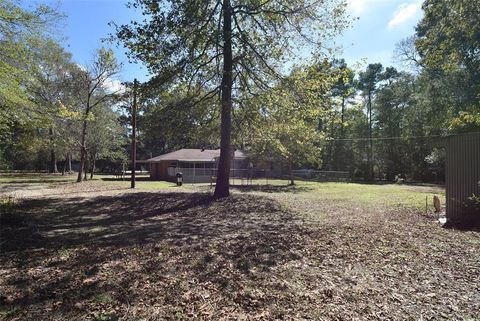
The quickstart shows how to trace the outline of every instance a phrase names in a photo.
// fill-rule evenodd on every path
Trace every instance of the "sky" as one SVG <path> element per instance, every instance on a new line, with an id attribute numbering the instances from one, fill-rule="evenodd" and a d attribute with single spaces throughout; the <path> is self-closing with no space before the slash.
<path id="1" fill-rule="evenodd" d="M 333 45 L 343 47 L 343 51 L 337 54 L 338 58 L 345 58 L 348 64 L 354 64 L 358 62 L 369 63 L 379 62 L 386 66 L 396 65 L 393 56 L 395 44 L 414 33 L 414 27 L 422 17 L 421 0 L 347 0 L 349 14 L 354 17 L 358 17 L 349 29 L 335 39 Z M 75 61 L 80 64 L 87 64 L 91 59 L 96 48 L 109 45 L 101 41 L 115 30 L 107 24 L 113 20 L 118 24 L 126 23 L 133 19 L 141 19 L 141 15 L 125 6 L 126 0 L 60 0 L 59 8 L 67 17 L 60 31 L 65 38 L 64 43 L 68 51 L 72 53 Z M 116 56 L 123 64 L 122 72 L 118 77 L 123 81 L 132 81 L 135 77 L 140 81 L 148 80 L 148 75 L 145 67 L 129 63 L 125 53 L 125 49 L 113 46 Z M 30 0 L 29 4 L 40 3 L 58 4 L 49 0 L 41 1 Z"/>
<path id="2" fill-rule="evenodd" d="M 364 60 L 368 63 L 374 63 L 379 62 L 387 66 L 393 65 L 399 68 L 394 58 L 394 53 L 395 45 L 402 40 L 414 34 L 416 25 L 423 16 L 423 12 L 421 8 L 422 0 L 348 0 L 350 14 L 358 18 L 348 30 L 335 41 L 343 47 L 343 56 L 349 64 Z"/>

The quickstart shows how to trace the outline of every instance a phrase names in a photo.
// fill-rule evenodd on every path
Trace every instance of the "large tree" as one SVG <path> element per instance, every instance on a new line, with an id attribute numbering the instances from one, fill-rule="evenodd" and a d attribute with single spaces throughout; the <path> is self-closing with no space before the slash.
<path id="1" fill-rule="evenodd" d="M 395 70 L 390 76 L 385 84 L 379 88 L 376 97 L 374 107 L 375 111 L 376 131 L 377 136 L 381 138 L 391 138 L 384 140 L 379 140 L 377 143 L 376 154 L 380 161 L 378 163 L 379 171 L 384 174 L 387 180 L 393 180 L 396 175 L 405 173 L 409 169 L 406 165 L 406 159 L 402 156 L 408 153 L 408 141 L 404 141 L 400 138 L 405 132 L 409 124 L 404 121 L 407 112 L 413 107 L 415 107 L 414 94 L 414 89 L 415 79 L 410 75 L 405 73 L 397 74 Z M 393 69 L 386 69 L 393 71 Z"/>
<path id="2" fill-rule="evenodd" d="M 48 129 L 49 136 L 50 162 L 50 171 L 54 173 L 58 172 L 57 167 L 57 162 L 58 142 L 62 140 L 65 134 L 58 128 L 66 123 L 59 113 L 59 107 L 61 103 L 66 104 L 70 99 L 71 93 L 71 89 L 69 85 L 72 81 L 72 73 L 76 67 L 71 60 L 71 54 L 65 51 L 60 45 L 53 41 L 49 40 L 40 47 L 43 58 L 41 62 L 31 68 L 31 79 L 27 87 L 32 102 L 35 106 L 35 110 L 44 125 L 43 126 Z"/>
<path id="3" fill-rule="evenodd" d="M 119 122 L 120 115 L 112 109 L 110 104 L 104 103 L 99 105 L 91 111 L 93 116 L 87 128 L 86 143 L 85 141 L 90 174 L 90 179 L 92 179 L 96 168 L 96 162 L 101 159 L 113 162 L 120 160 L 126 160 L 127 156 L 125 148 L 127 145 L 126 129 L 121 126 Z M 88 174 L 86 171 L 84 177 Z"/>
<path id="4" fill-rule="evenodd" d="M 139 148 L 138 153 L 143 157 L 150 157 L 150 154 L 155 155 L 163 154 L 181 148 L 214 146 L 218 146 L 219 141 L 216 134 L 218 131 L 218 105 L 208 101 L 192 104 L 195 98 L 188 94 L 188 88 L 179 86 L 170 91 L 159 88 L 143 95 L 142 110 L 138 118 L 139 135 Z"/>
<path id="5" fill-rule="evenodd" d="M 0 4 L 0 79 L 2 79 L 2 86 L 0 86 L 0 123 L 6 119 L 2 118 L 12 116 L 7 111 L 17 108 L 16 112 L 20 111 L 19 105 L 28 105 L 28 96 L 24 89 L 24 85 L 29 79 L 29 73 L 42 56 L 38 54 L 42 46 L 48 39 L 51 35 L 52 29 L 56 23 L 61 17 L 55 10 L 50 7 L 43 5 L 38 6 L 31 10 L 26 9 L 20 6 L 17 1 L 7 0 L 2 0 Z M 18 116 L 22 115 L 17 112 Z"/>
<path id="6" fill-rule="evenodd" d="M 256 114 L 255 119 L 249 119 L 251 136 L 250 149 L 252 155 L 259 160 L 274 162 L 288 168 L 290 175 L 290 185 L 294 184 L 292 169 L 297 166 L 320 166 L 321 140 L 324 135 L 318 128 L 318 121 L 328 107 L 330 86 L 337 79 L 325 71 L 330 67 L 326 61 L 302 68 L 296 68 L 289 77 L 278 83 L 275 87 L 252 99 L 249 105 L 253 107 L 251 112 Z"/>
<path id="7" fill-rule="evenodd" d="M 466 117 L 475 119 L 480 122 L 479 108 L 480 90 L 480 0 L 428 0 L 423 3 L 424 16 L 417 26 L 416 31 L 416 48 L 420 56 L 419 63 L 436 78 L 444 79 L 449 82 L 446 92 L 437 94 L 451 96 L 454 101 L 448 108 L 449 112 L 453 111 L 456 122 Z M 472 130 L 479 130 L 480 128 L 474 126 Z"/>
<path id="8" fill-rule="evenodd" d="M 346 112 L 347 106 L 353 103 L 357 90 L 355 83 L 355 72 L 349 67 L 347 65 L 344 59 L 334 59 L 331 64 L 331 72 L 336 80 L 331 91 L 332 95 L 333 107 L 331 111 L 332 116 L 330 129 L 328 134 L 333 138 L 337 138 L 340 140 L 331 142 L 326 149 L 326 152 L 328 149 L 327 165 L 329 169 L 336 170 L 345 170 L 347 167 L 348 161 L 345 141 L 344 141 L 346 133 Z"/>
<path id="9" fill-rule="evenodd" d="M 81 111 L 81 115 L 82 127 L 79 140 L 80 150 L 80 163 L 77 182 L 83 181 L 83 173 L 87 156 L 87 146 L 86 142 L 87 136 L 87 129 L 89 122 L 94 119 L 94 111 L 99 105 L 110 102 L 117 97 L 120 89 L 113 91 L 109 87 L 112 83 L 113 79 L 118 73 L 121 67 L 116 60 L 113 51 L 101 47 L 95 54 L 92 62 L 86 69 L 80 68 L 74 77 L 75 81 L 74 85 L 77 90 L 77 100 L 78 104 L 77 109 Z"/>
<path id="10" fill-rule="evenodd" d="M 37 126 L 37 120 L 35 106 L 31 101 L 29 93 L 26 89 L 28 84 L 32 79 L 31 75 L 32 69 L 36 68 L 43 61 L 45 52 L 42 48 L 49 38 L 53 37 L 53 32 L 55 25 L 62 17 L 51 7 L 44 5 L 32 6 L 28 8 L 13 0 L 2 0 L 0 4 L 0 77 L 1 81 L 0 90 L 0 161 L 5 165 L 6 160 L 3 155 L 7 152 L 7 145 L 15 143 L 14 130 L 21 130 L 23 134 L 36 132 L 31 129 Z"/>
<path id="11" fill-rule="evenodd" d="M 478 22 L 480 15 L 480 0 L 426 0 L 422 5 L 425 15 L 416 27 L 416 46 L 421 58 L 421 63 L 431 68 L 435 68 L 447 70 L 454 70 L 460 68 L 465 68 L 472 79 L 479 82 L 478 78 L 480 75 L 480 25 Z"/>
<path id="12" fill-rule="evenodd" d="M 220 97 L 221 115 L 220 156 L 215 196 L 224 197 L 229 195 L 229 180 L 231 149 L 232 111 L 238 93 L 247 91 L 254 83 L 258 89 L 270 86 L 272 77 L 279 77 L 285 70 L 284 65 L 294 52 L 299 53 L 298 48 L 324 48 L 328 39 L 343 29 L 347 22 L 344 15 L 346 6 L 345 0 L 273 0 L 269 1 L 253 0 L 244 1 L 234 0 L 193 0 L 171 1 L 136 0 L 131 2 L 129 6 L 142 9 L 145 20 L 117 27 L 116 37 L 129 49 L 131 58 L 143 61 L 154 76 L 152 84 L 162 84 L 168 81 L 181 80 L 194 84 L 193 88 L 208 88 L 207 94 L 199 95 L 198 100 Z"/>
<path id="13" fill-rule="evenodd" d="M 368 134 L 369 141 L 367 155 L 368 169 L 366 178 L 369 180 L 374 180 L 374 166 L 373 135 L 373 104 L 374 96 L 376 92 L 378 84 L 382 79 L 383 70 L 383 66 L 379 63 L 369 64 L 365 71 L 359 73 L 358 87 L 363 93 L 364 98 L 366 102 L 367 112 Z"/>

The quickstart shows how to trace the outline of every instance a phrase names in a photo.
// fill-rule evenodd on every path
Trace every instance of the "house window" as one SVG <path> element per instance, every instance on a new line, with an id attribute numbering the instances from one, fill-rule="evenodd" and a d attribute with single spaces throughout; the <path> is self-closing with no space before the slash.
<path id="1" fill-rule="evenodd" d="M 185 162 L 183 162 L 179 165 L 182 165 L 179 167 L 184 168 L 193 168 L 193 163 Z"/>
<path id="2" fill-rule="evenodd" d="M 207 163 L 203 164 L 205 165 L 205 168 L 213 168 L 213 163 L 209 162 L 211 163 Z"/>

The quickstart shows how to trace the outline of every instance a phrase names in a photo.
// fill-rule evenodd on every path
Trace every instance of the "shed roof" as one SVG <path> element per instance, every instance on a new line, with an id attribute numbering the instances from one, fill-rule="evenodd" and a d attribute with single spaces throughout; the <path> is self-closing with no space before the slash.
<path id="1" fill-rule="evenodd" d="M 158 162 L 163 160 L 176 161 L 182 161 L 186 162 L 190 161 L 195 162 L 204 162 L 211 161 L 220 156 L 220 149 L 213 150 L 203 149 L 181 149 L 176 151 L 161 155 L 147 160 L 146 162 Z M 241 151 L 237 150 L 235 153 L 235 158 L 239 159 L 246 158 L 246 155 Z"/>

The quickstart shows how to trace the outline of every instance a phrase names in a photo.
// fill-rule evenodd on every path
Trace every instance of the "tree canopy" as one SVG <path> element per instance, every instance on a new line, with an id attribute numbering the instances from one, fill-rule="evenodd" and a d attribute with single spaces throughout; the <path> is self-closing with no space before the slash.
<path id="1" fill-rule="evenodd" d="M 148 18 L 140 22 L 135 21 L 128 25 L 117 26 L 116 38 L 129 50 L 130 57 L 145 63 L 153 75 L 152 84 L 163 84 L 167 82 L 182 81 L 187 83 L 189 88 L 202 89 L 206 92 L 197 99 L 201 100 L 220 96 L 221 113 L 220 158 L 215 195 L 221 197 L 229 195 L 229 185 L 232 115 L 235 99 L 250 92 L 254 88 L 266 89 L 285 72 L 283 67 L 286 61 L 291 60 L 299 47 L 309 47 L 318 50 L 325 46 L 327 40 L 342 30 L 347 23 L 345 16 L 345 3 L 337 0 L 313 1 L 308 0 L 270 1 L 246 1 L 223 0 L 202 1 L 196 0 L 164 1 L 136 0 L 130 3 L 131 7 L 140 9 L 143 15 Z"/>
<path id="2" fill-rule="evenodd" d="M 326 54 L 329 41 L 349 25 L 349 19 L 345 14 L 346 4 L 339 0 L 312 1 L 308 0 L 271 1 L 197 0 L 168 1 L 134 0 L 128 6 L 142 12 L 143 18 L 125 25 L 116 25 L 114 39 L 126 47 L 129 58 L 146 64 L 153 78 L 141 87 L 138 121 L 139 157 L 146 158 L 181 148 L 222 148 L 215 196 L 227 196 L 231 148 L 242 148 L 254 159 L 273 162 L 285 170 L 309 168 L 331 171 L 347 171 L 356 179 L 394 179 L 398 177 L 424 181 L 439 181 L 443 180 L 444 160 L 443 136 L 480 130 L 479 98 L 480 94 L 478 1 L 448 1 L 426 0 L 422 6 L 425 13 L 414 34 L 399 43 L 396 50 L 399 60 L 409 63 L 410 71 L 377 63 L 362 66 L 350 65 L 338 55 Z M 79 166 L 79 181 L 103 163 L 100 159 L 123 163 L 129 151 L 126 146 L 129 133 L 130 101 L 128 89 L 122 98 L 108 88 L 120 67 L 110 49 L 99 49 L 90 64 L 82 66 L 76 63 L 55 34 L 62 17 L 54 8 L 41 5 L 26 9 L 16 1 L 1 1 L 0 6 L 0 79 L 0 161 L 3 168 L 58 170 L 57 164 L 72 164 L 66 171 Z"/>

